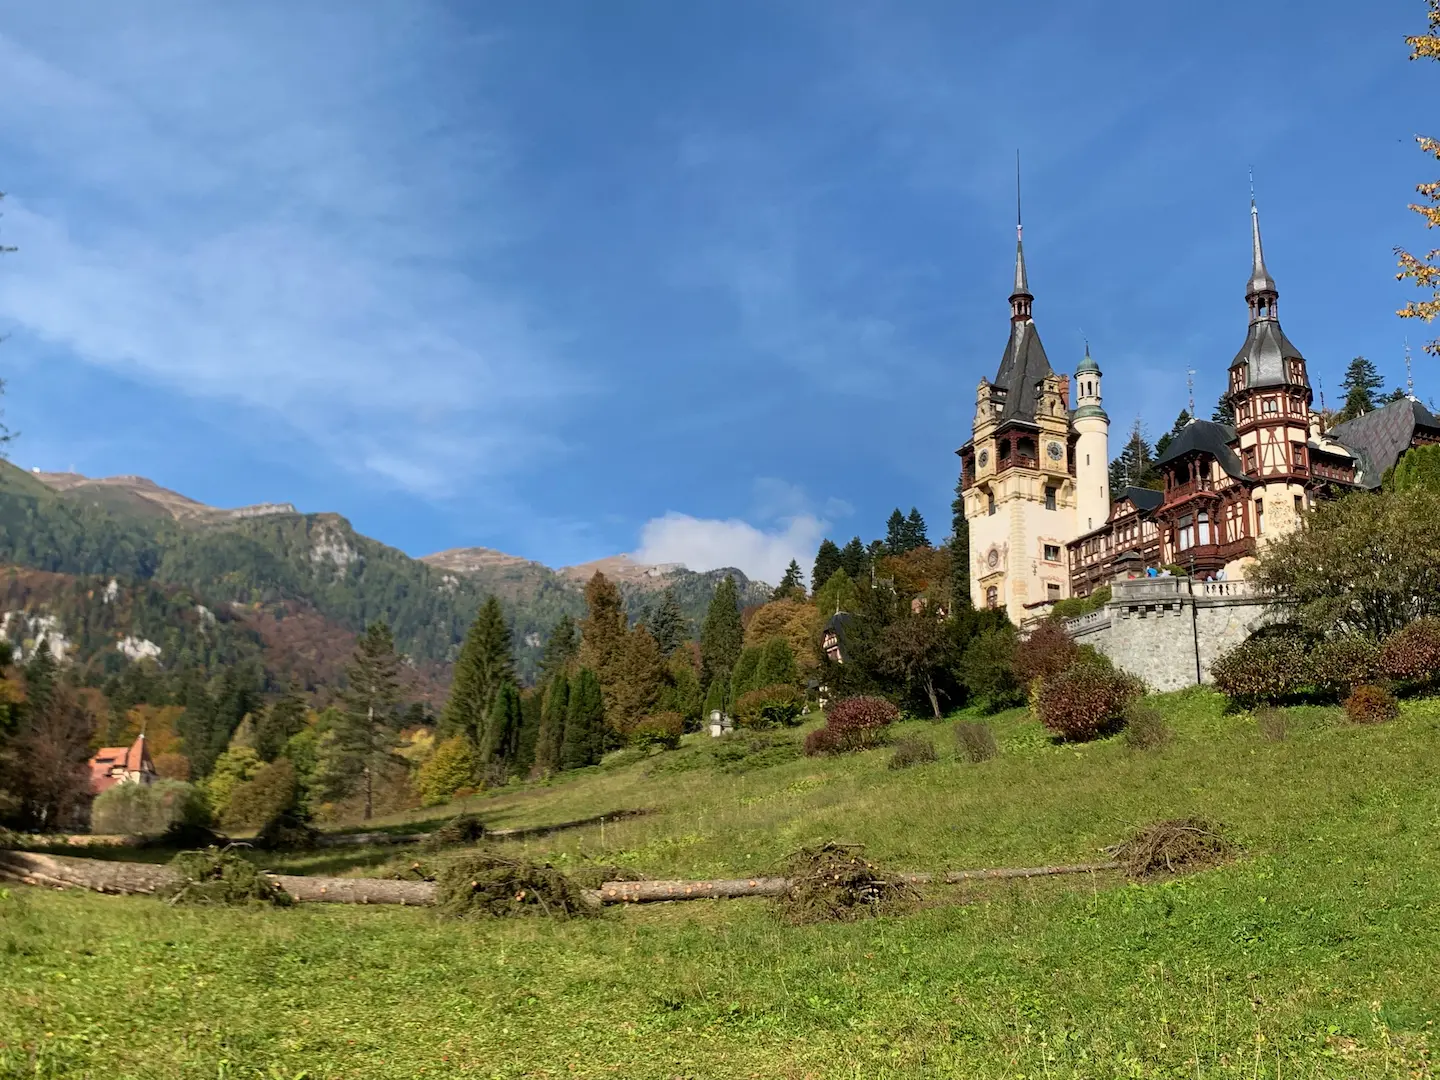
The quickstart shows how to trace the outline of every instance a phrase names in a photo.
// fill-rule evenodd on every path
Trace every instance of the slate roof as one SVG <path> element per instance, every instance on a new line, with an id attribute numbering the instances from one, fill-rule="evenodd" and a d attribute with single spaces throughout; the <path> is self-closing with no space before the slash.
<path id="1" fill-rule="evenodd" d="M 1250 324 L 1246 340 L 1230 365 L 1231 369 L 1243 365 L 1247 368 L 1246 388 L 1267 386 L 1291 384 L 1286 359 L 1303 357 L 1299 350 L 1287 338 L 1276 319 L 1267 318 L 1256 320 Z"/>
<path id="2" fill-rule="evenodd" d="M 1127 500 L 1133 503 L 1140 512 L 1148 512 L 1157 509 L 1163 501 L 1164 495 L 1163 491 L 1143 487 L 1127 486 L 1116 501 Z"/>
<path id="3" fill-rule="evenodd" d="M 1361 467 L 1357 475 L 1357 481 L 1362 487 L 1373 489 L 1379 486 L 1383 475 L 1411 445 L 1417 428 L 1428 428 L 1440 437 L 1440 420 L 1421 403 L 1407 398 L 1392 403 L 1335 426 L 1327 433 L 1330 437 L 1355 453 L 1360 460 Z"/>
<path id="4" fill-rule="evenodd" d="M 1196 452 L 1205 453 L 1213 456 L 1229 476 L 1243 480 L 1245 476 L 1239 459 L 1228 444 L 1236 439 L 1235 430 L 1227 424 L 1193 418 L 1170 443 L 1165 452 L 1157 461 L 1157 466 L 1176 460 L 1186 454 Z"/>
<path id="5" fill-rule="evenodd" d="M 1004 390 L 1004 401 L 998 418 L 1001 423 L 1015 419 L 1033 421 L 1036 413 L 1036 389 L 1041 380 L 1053 372 L 1034 323 L 1027 319 L 1012 321 L 1010 336 L 994 384 Z"/>

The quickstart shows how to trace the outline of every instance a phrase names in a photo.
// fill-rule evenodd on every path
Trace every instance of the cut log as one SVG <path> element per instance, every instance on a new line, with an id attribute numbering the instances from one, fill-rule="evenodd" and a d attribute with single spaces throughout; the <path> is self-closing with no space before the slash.
<path id="1" fill-rule="evenodd" d="M 616 821 L 652 813 L 652 809 L 642 808 L 616 811 L 600 815 L 547 825 L 518 828 L 486 830 L 484 840 L 514 840 L 542 836 L 556 832 Z M 382 832 L 323 834 L 314 841 L 317 847 L 418 844 L 430 838 L 430 833 L 405 834 Z"/>
<path id="2" fill-rule="evenodd" d="M 77 886 L 100 892 L 113 893 L 152 893 L 174 891 L 180 884 L 180 877 L 168 867 L 150 864 L 49 855 L 0 849 L 0 880 L 58 887 Z"/>
<path id="3" fill-rule="evenodd" d="M 297 901 L 308 902 L 354 904 L 386 904 L 408 906 L 426 906 L 435 903 L 435 886 L 434 882 L 357 878 L 347 878 L 277 875 L 266 875 Z"/>

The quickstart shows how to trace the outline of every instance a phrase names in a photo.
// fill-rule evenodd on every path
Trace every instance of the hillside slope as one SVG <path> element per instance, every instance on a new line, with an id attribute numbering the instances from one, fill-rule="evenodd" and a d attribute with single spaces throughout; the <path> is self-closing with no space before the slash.
<path id="1" fill-rule="evenodd" d="M 421 664 L 442 667 L 451 661 L 485 595 L 499 596 L 514 634 L 517 664 L 522 678 L 534 676 L 548 631 L 561 616 L 583 614 L 583 581 L 532 562 L 485 549 L 461 549 L 419 559 L 357 532 L 344 517 L 331 513 L 300 513 L 285 503 L 226 510 L 208 506 L 140 477 L 90 478 L 71 473 L 29 473 L 0 461 L 0 563 L 83 579 L 82 592 L 114 578 L 123 583 L 147 583 L 190 590 L 197 601 L 217 611 L 234 607 L 248 611 L 270 644 L 270 663 L 277 670 L 303 671 L 307 683 L 337 678 L 340 662 L 333 654 L 338 643 L 378 618 L 390 623 L 399 648 Z M 632 617 L 640 617 L 661 587 L 673 587 L 686 615 L 697 625 L 723 573 L 664 568 L 661 576 L 621 582 Z M 282 660 L 281 649 L 308 647 L 294 620 L 303 617 L 323 644 L 291 662 Z M 734 572 L 745 603 L 764 598 L 769 589 Z M 183 648 L 203 646 L 182 628 Z"/>

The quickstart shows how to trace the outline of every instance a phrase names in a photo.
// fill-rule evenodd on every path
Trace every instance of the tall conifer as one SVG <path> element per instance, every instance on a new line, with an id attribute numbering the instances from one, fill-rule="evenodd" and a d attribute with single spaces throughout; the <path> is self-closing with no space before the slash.
<path id="1" fill-rule="evenodd" d="M 716 680 L 727 681 L 743 646 L 743 630 L 740 617 L 738 589 L 732 576 L 727 575 L 718 585 L 710 603 L 701 633 L 702 685 L 708 688 Z"/>
<path id="2" fill-rule="evenodd" d="M 841 552 L 838 546 L 828 538 L 823 539 L 818 549 L 811 576 L 811 594 L 817 593 L 836 571 L 842 568 Z"/>
<path id="3" fill-rule="evenodd" d="M 443 736 L 463 734 L 479 747 L 482 742 L 492 707 L 500 686 L 515 679 L 511 636 L 498 600 L 493 594 L 485 600 L 468 631 L 454 670 L 450 694 L 442 713 L 440 729 Z"/>
<path id="4" fill-rule="evenodd" d="M 667 587 L 646 619 L 646 626 L 654 638 L 662 656 L 668 657 L 691 636 L 689 628 L 672 588 Z"/>
<path id="5" fill-rule="evenodd" d="M 485 766 L 509 769 L 515 765 L 518 756 L 520 734 L 523 721 L 520 694 L 514 683 L 507 680 L 497 688 L 487 722 L 481 749 L 481 763 Z"/>
<path id="6" fill-rule="evenodd" d="M 568 699 L 561 762 L 563 768 L 570 769 L 583 767 L 597 762 L 603 753 L 605 737 L 603 700 L 599 680 L 591 670 L 582 668 L 571 685 Z"/>
<path id="7" fill-rule="evenodd" d="M 561 766 L 561 762 L 569 694 L 569 680 L 563 671 L 553 677 L 545 689 L 535 751 L 534 772 L 543 776 L 558 770 Z"/>

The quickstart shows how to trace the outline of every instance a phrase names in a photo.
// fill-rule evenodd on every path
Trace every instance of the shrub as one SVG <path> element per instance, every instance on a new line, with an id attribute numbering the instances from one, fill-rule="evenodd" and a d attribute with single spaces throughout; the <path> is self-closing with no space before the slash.
<path id="1" fill-rule="evenodd" d="M 962 655 L 958 673 L 966 688 L 985 712 L 996 712 L 1024 702 L 1024 689 L 1018 681 L 1014 669 L 1014 664 L 1017 636 L 1015 629 L 1008 625 L 978 634 L 972 639 Z"/>
<path id="2" fill-rule="evenodd" d="M 285 812 L 297 809 L 299 789 L 294 765 L 284 758 L 260 768 L 252 778 L 237 785 L 232 791 L 221 819 L 223 826 L 229 829 L 260 827 Z"/>
<path id="3" fill-rule="evenodd" d="M 432 849 L 450 845 L 463 844 L 472 844 L 484 838 L 487 829 L 477 815 L 469 814 L 461 814 L 453 818 L 430 833 L 424 842 L 425 846 Z"/>
<path id="4" fill-rule="evenodd" d="M 826 727 L 834 733 L 837 751 L 850 751 L 868 749 L 882 744 L 885 740 L 886 729 L 899 718 L 899 709 L 887 699 L 873 696 L 856 696 L 839 701 L 828 711 Z"/>
<path id="5" fill-rule="evenodd" d="M 1282 710 L 1270 706 L 1256 710 L 1255 715 L 1256 723 L 1261 736 L 1265 741 L 1280 742 L 1286 738 L 1288 725 L 1286 715 Z"/>
<path id="6" fill-rule="evenodd" d="M 102 792 L 92 803 L 92 832 L 104 834 L 149 835 L 163 834 L 173 825 L 207 825 L 210 820 L 209 807 L 203 794 L 191 784 L 175 780 L 161 780 L 149 785 L 133 783 L 118 784 Z"/>
<path id="7" fill-rule="evenodd" d="M 1143 694 L 1143 685 L 1134 676 L 1082 662 L 1044 681 L 1039 695 L 1037 715 L 1046 728 L 1068 741 L 1085 741 L 1120 726 L 1129 703 Z"/>
<path id="8" fill-rule="evenodd" d="M 268 879 L 255 865 L 230 848 L 211 848 L 200 851 L 181 852 L 171 861 L 170 866 L 180 875 L 181 883 L 171 900 L 178 903 L 217 904 L 227 905 L 260 903 L 288 907 L 293 901 L 289 894 Z"/>
<path id="9" fill-rule="evenodd" d="M 1391 678 L 1419 684 L 1431 683 L 1440 678 L 1440 618 L 1423 618 L 1414 621 L 1389 636 L 1383 643 L 1380 656 L 1380 667 L 1383 674 Z"/>
<path id="10" fill-rule="evenodd" d="M 190 781 L 190 762 L 186 755 L 174 752 L 156 754 L 153 762 L 157 773 L 161 778 L 183 781 Z"/>
<path id="11" fill-rule="evenodd" d="M 1369 684 L 1356 687 L 1345 701 L 1344 707 L 1347 715 L 1352 722 L 1365 724 L 1386 722 L 1396 719 L 1399 714 L 1398 702 L 1389 691 L 1377 685 Z"/>
<path id="12" fill-rule="evenodd" d="M 1243 706 L 1278 702 L 1292 697 L 1312 682 L 1309 659 L 1301 643 L 1290 636 L 1252 637 L 1218 658 L 1211 667 L 1215 687 L 1237 704 Z"/>
<path id="13" fill-rule="evenodd" d="M 1370 639 L 1354 635 L 1343 635 L 1324 639 L 1317 644 L 1310 654 L 1311 671 L 1316 686 L 1343 698 L 1356 686 L 1373 681 L 1381 675 L 1380 660 L 1381 651 L 1379 645 Z"/>
<path id="14" fill-rule="evenodd" d="M 1030 687 L 1035 680 L 1044 680 L 1058 674 L 1074 664 L 1080 656 L 1079 649 L 1058 619 L 1047 619 L 1040 622 L 1027 637 L 1019 641 L 1015 649 L 1013 668 L 1016 677 L 1021 685 Z"/>
<path id="15" fill-rule="evenodd" d="M 417 770 L 415 785 L 423 806 L 441 805 L 453 799 L 460 790 L 474 783 L 476 768 L 476 757 L 470 740 L 461 734 L 440 742 L 429 757 Z"/>
<path id="16" fill-rule="evenodd" d="M 790 685 L 779 684 L 765 687 L 744 694 L 735 704 L 736 721 L 741 727 L 753 728 L 791 726 L 798 722 L 804 712 L 805 700 L 802 692 Z"/>
<path id="17" fill-rule="evenodd" d="M 999 749 L 993 732 L 988 724 L 978 721 L 958 721 L 955 726 L 955 735 L 959 751 L 969 762 L 978 763 L 998 757 Z"/>
<path id="18" fill-rule="evenodd" d="M 826 725 L 807 733 L 803 745 L 803 751 L 806 756 L 817 756 L 840 752 L 839 740 L 835 731 Z"/>
<path id="19" fill-rule="evenodd" d="M 294 808 L 288 808 L 269 818 L 256 835 L 253 842 L 257 849 L 270 851 L 303 850 L 315 847 L 320 832 L 310 824 L 305 814 Z"/>
<path id="20" fill-rule="evenodd" d="M 889 769 L 896 770 L 906 768 L 917 764 L 928 763 L 938 760 L 935 748 L 931 740 L 916 735 L 898 740 L 895 745 L 894 752 L 888 764 Z"/>
<path id="21" fill-rule="evenodd" d="M 674 749 L 678 747 L 684 730 L 684 718 L 681 713 L 672 711 L 653 714 L 642 719 L 630 730 L 629 741 L 631 746 L 646 748 Z"/>
<path id="22" fill-rule="evenodd" d="M 264 764 L 253 747 L 235 746 L 228 749 L 217 759 L 209 776 L 204 783 L 204 789 L 215 817 L 223 817 L 232 794 L 239 785 L 252 778 Z"/>
<path id="23" fill-rule="evenodd" d="M 1166 723 L 1163 715 L 1159 709 L 1141 700 L 1132 702 L 1125 712 L 1124 739 L 1132 749 L 1144 750 L 1161 748 L 1173 740 L 1173 732 Z"/>

